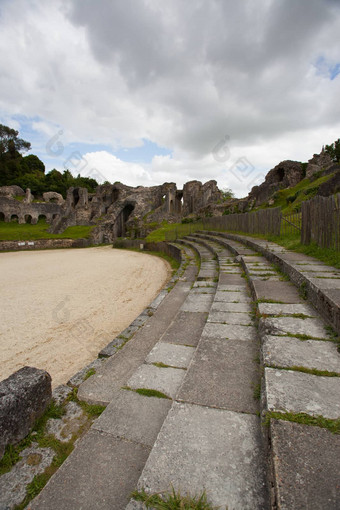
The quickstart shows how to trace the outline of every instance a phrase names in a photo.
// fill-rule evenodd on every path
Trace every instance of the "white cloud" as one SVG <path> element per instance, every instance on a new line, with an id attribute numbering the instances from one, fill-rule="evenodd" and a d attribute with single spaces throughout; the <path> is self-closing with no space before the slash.
<path id="1" fill-rule="evenodd" d="M 109 146 L 114 151 L 119 148 L 140 146 L 145 138 L 172 151 L 173 157 L 156 156 L 150 165 L 126 163 L 103 151 L 85 154 L 94 166 L 117 175 L 114 179 L 133 185 L 174 181 L 181 185 L 183 181 L 195 178 L 204 181 L 215 177 L 221 187 L 233 187 L 238 195 L 246 195 L 250 181 L 231 174 L 230 168 L 241 158 L 246 158 L 255 168 L 253 175 L 265 173 L 282 159 L 306 160 L 325 143 L 330 143 L 340 136 L 340 75 L 330 80 L 330 70 L 340 62 L 340 11 L 338 2 L 327 0 L 267 0 L 236 2 L 229 0 L 195 0 L 164 2 L 149 0 L 114 2 L 107 0 L 52 0 L 46 3 L 35 0 L 2 0 L 0 16 L 1 74 L 0 121 L 18 128 L 18 114 L 34 119 L 33 126 L 46 140 L 59 130 L 63 130 L 63 143 L 86 143 Z M 230 135 L 230 160 L 221 163 L 212 157 L 212 150 L 225 135 Z"/>

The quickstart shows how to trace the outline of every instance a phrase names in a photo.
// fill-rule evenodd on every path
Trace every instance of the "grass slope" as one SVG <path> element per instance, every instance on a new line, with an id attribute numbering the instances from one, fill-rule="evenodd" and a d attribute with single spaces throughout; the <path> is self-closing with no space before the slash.
<path id="1" fill-rule="evenodd" d="M 42 239 L 73 239 L 88 238 L 93 227 L 85 226 L 78 226 L 68 227 L 62 234 L 51 234 L 46 230 L 51 226 L 41 219 L 36 225 L 28 224 L 19 224 L 16 222 L 11 222 L 7 223 L 3 221 L 0 221 L 0 241 L 28 241 Z"/>

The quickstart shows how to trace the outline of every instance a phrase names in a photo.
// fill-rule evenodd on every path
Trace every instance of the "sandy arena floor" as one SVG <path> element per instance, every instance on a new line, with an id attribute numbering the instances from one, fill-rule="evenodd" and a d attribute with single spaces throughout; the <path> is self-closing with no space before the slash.
<path id="1" fill-rule="evenodd" d="M 53 387 L 66 382 L 73 375 L 96 357 L 98 352 L 133 320 L 154 298 L 165 283 L 170 273 L 170 266 L 162 259 L 149 255 L 120 250 L 113 250 L 110 246 L 85 249 L 0 253 L 0 381 L 23 366 L 28 365 L 47 370 L 52 377 Z"/>

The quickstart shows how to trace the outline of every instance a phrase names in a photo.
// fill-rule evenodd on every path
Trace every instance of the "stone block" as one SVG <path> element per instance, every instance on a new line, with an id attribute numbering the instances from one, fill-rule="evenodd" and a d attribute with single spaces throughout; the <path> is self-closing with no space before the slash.
<path id="1" fill-rule="evenodd" d="M 256 340 L 257 336 L 257 332 L 256 328 L 252 326 L 248 326 L 229 324 L 207 323 L 203 330 L 202 337 L 214 338 L 215 339 L 235 340 L 252 341 Z"/>
<path id="2" fill-rule="evenodd" d="M 273 452 L 274 482 L 278 510 L 310 509 L 321 510 L 338 510 L 340 506 L 340 469 L 339 465 L 340 451 L 340 436 L 333 434 L 329 431 L 318 427 L 303 425 L 286 421 L 280 421 L 272 420 L 270 425 L 271 443 Z"/>
<path id="3" fill-rule="evenodd" d="M 182 369 L 168 368 L 161 368 L 151 365 L 144 364 L 139 367 L 132 377 L 128 381 L 126 385 L 134 389 L 142 388 L 155 390 L 163 393 L 171 398 L 175 398 L 178 390 L 186 373 L 186 371 Z"/>
<path id="4" fill-rule="evenodd" d="M 267 501 L 264 460 L 264 454 L 261 445 L 259 418 L 255 416 L 176 402 L 170 410 L 138 482 L 138 488 L 145 488 L 147 492 L 171 491 L 172 486 L 183 493 L 200 494 L 204 488 L 210 503 L 221 508 L 262 510 L 267 507 Z"/>
<path id="5" fill-rule="evenodd" d="M 6 379 L 0 382 L 0 456 L 2 457 L 5 446 L 9 444 L 15 444 L 22 440 L 31 430 L 36 420 L 42 415 L 49 404 L 52 397 L 51 384 L 51 377 L 46 371 L 31 367 L 26 366 L 16 372 Z"/>
<path id="6" fill-rule="evenodd" d="M 173 367 L 180 368 L 187 368 L 190 362 L 195 351 L 195 348 L 181 345 L 176 345 L 169 343 L 162 342 L 158 342 L 148 355 L 146 359 L 146 363 L 154 363 L 156 362 L 165 364 Z"/>
<path id="7" fill-rule="evenodd" d="M 303 319 L 292 317 L 275 317 L 273 318 L 260 318 L 260 331 L 267 334 L 280 335 L 290 334 L 295 335 L 305 335 L 316 338 L 327 338 L 327 332 L 324 325 L 320 319 Z"/>
<path id="8" fill-rule="evenodd" d="M 333 342 L 310 340 L 302 341 L 296 338 L 291 337 L 269 336 L 263 337 L 263 344 L 262 348 L 264 364 L 268 366 L 295 367 L 294 366 L 304 367 L 309 369 L 324 370 L 331 372 L 336 372 L 340 374 L 340 355 L 337 351 L 337 345 Z"/>
<path id="9" fill-rule="evenodd" d="M 314 416 L 320 415 L 326 418 L 333 419 L 340 419 L 340 378 L 336 377 L 330 377 L 318 376 L 295 371 L 265 368 L 265 386 L 267 406 L 269 411 L 280 412 L 305 413 Z"/>

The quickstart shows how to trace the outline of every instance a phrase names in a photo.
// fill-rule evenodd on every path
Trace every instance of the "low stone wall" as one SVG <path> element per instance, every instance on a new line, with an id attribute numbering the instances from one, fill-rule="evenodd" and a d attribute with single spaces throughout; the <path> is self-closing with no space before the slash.
<path id="1" fill-rule="evenodd" d="M 113 245 L 114 248 L 139 249 L 149 251 L 161 252 L 173 258 L 181 263 L 182 259 L 181 250 L 175 246 L 166 242 L 146 242 L 143 240 L 123 240 L 119 239 L 114 242 Z"/>
<path id="2" fill-rule="evenodd" d="M 90 246 L 90 240 L 81 238 L 83 239 L 44 239 L 32 241 L 0 241 L 0 251 L 13 251 L 11 250 L 20 251 L 24 250 L 45 249 L 68 248 L 82 248 Z"/>
<path id="3" fill-rule="evenodd" d="M 51 388 L 51 377 L 46 371 L 31 367 L 26 366 L 14 373 L 6 379 L 0 382 L 0 460 L 3 455 L 5 448 L 8 444 L 16 444 L 29 434 L 36 420 L 41 417 L 51 400 L 52 393 Z"/>

